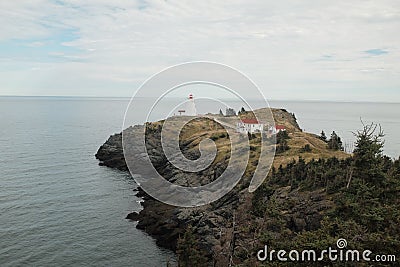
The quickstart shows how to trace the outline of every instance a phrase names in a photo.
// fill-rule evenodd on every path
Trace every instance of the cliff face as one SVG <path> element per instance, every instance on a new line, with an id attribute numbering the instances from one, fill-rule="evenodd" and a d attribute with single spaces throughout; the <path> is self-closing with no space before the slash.
<path id="1" fill-rule="evenodd" d="M 189 239 L 188 234 L 188 227 L 196 242 L 195 246 L 198 251 L 198 256 L 206 259 L 210 266 L 227 266 L 233 262 L 239 263 L 247 260 L 250 265 L 256 264 L 256 258 L 252 253 L 262 244 L 255 237 L 257 232 L 270 222 L 254 215 L 254 194 L 248 192 L 248 185 L 254 170 L 254 161 L 249 163 L 245 176 L 232 191 L 216 202 L 197 208 L 183 208 L 170 206 L 159 202 L 148 195 L 140 188 L 137 195 L 144 199 L 143 208 L 139 213 L 133 212 L 127 218 L 138 221 L 137 228 L 144 230 L 156 239 L 158 245 L 177 251 L 182 250 Z M 198 153 L 198 143 L 205 137 L 209 137 L 214 140 L 220 153 L 210 167 L 198 173 L 186 173 L 173 167 L 162 154 L 160 142 L 160 128 L 154 122 L 152 134 L 147 137 L 147 148 L 159 173 L 171 182 L 183 185 L 196 185 L 209 183 L 223 172 L 229 159 L 227 156 L 229 139 L 223 129 L 209 121 L 198 121 L 188 128 L 182 138 L 181 149 L 186 156 L 195 158 Z M 332 208 L 333 204 L 321 190 L 310 191 L 305 193 L 287 186 L 282 186 L 261 197 L 268 196 L 268 200 L 272 199 L 274 204 L 282 208 L 281 218 L 290 230 L 294 232 L 317 229 L 325 213 Z M 299 158 L 300 150 L 304 144 L 310 144 L 311 151 L 301 154 L 310 160 L 325 150 L 327 158 L 334 153 L 343 158 L 348 157 L 343 152 L 328 152 L 325 143 L 313 135 L 301 132 L 294 115 L 280 109 L 274 109 L 273 114 L 277 123 L 286 125 L 290 137 L 288 146 L 294 146 L 283 154 L 277 156 L 276 167 Z M 96 155 L 101 165 L 122 170 L 127 170 L 122 151 L 121 134 L 115 134 L 108 139 L 105 144 L 100 147 Z M 250 157 L 256 161 L 258 152 L 256 148 Z M 257 137 L 250 142 L 257 146 Z M 299 145 L 299 139 L 304 141 Z"/>
<path id="2" fill-rule="evenodd" d="M 95 156 L 100 162 L 99 165 L 118 169 L 124 171 L 128 171 L 127 165 L 126 165 L 123 153 L 122 144 L 122 133 L 118 133 L 111 136 L 109 138 L 98 150 Z"/>

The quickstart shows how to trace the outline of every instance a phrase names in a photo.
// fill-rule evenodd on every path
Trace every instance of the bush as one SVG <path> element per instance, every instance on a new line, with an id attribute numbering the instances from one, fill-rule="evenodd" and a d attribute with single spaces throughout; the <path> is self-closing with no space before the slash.
<path id="1" fill-rule="evenodd" d="M 312 150 L 310 144 L 306 144 L 303 148 L 302 147 L 300 152 L 302 153 L 309 152 L 313 151 Z"/>
<path id="2" fill-rule="evenodd" d="M 282 153 L 290 149 L 287 140 L 291 138 L 289 137 L 287 132 L 285 131 L 280 131 L 276 136 L 277 147 L 276 148 L 276 153 Z"/>
<path id="3" fill-rule="evenodd" d="M 213 135 L 209 138 L 214 141 L 215 141 L 219 139 L 219 136 L 217 135 Z"/>

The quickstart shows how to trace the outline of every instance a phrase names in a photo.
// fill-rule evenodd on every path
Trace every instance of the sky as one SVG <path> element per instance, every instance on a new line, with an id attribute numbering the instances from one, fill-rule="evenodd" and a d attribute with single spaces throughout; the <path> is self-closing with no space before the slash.
<path id="1" fill-rule="evenodd" d="M 247 0 L 239 1 L 195 1 L 97 0 L 77 1 L 22 0 L 18 1 L 0 1 L 0 95 L 129 97 L 149 77 L 169 66 L 191 61 L 211 61 L 228 65 L 243 72 L 255 82 L 268 99 L 400 102 L 400 4 L 399 0 L 365 1 L 262 1 Z"/>

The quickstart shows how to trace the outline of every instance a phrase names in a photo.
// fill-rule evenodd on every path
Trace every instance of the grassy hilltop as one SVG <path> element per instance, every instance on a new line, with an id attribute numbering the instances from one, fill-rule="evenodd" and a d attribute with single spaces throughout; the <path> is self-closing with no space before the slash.
<path id="1" fill-rule="evenodd" d="M 277 153 L 274 160 L 274 165 L 277 169 L 280 165 L 285 166 L 294 160 L 298 161 L 300 157 L 307 162 L 320 158 L 325 159 L 333 157 L 340 159 L 344 159 L 350 156 L 350 155 L 340 150 L 333 150 L 328 148 L 327 142 L 322 140 L 319 136 L 311 133 L 303 132 L 300 128 L 294 115 L 283 109 L 278 109 L 272 108 L 273 119 L 277 125 L 284 125 L 288 134 L 287 143 L 289 148 L 281 153 Z M 194 151 L 198 148 L 199 142 L 205 138 L 211 138 L 216 144 L 219 152 L 215 162 L 221 162 L 230 152 L 230 142 L 228 134 L 223 127 L 214 121 L 203 117 L 192 121 L 185 126 L 180 134 L 181 146 L 186 154 L 198 154 Z M 238 116 L 242 119 L 246 119 L 255 118 L 254 113 L 261 122 L 268 120 L 267 114 L 270 114 L 264 109 L 259 109 L 252 112 L 243 112 Z M 251 152 L 251 158 L 254 159 L 253 165 L 256 165 L 260 150 L 260 143 L 261 139 L 260 134 L 256 134 L 250 141 L 252 147 Z M 215 118 L 231 125 L 235 125 L 236 117 L 231 118 L 218 115 L 210 115 L 210 117 Z M 148 124 L 148 128 L 153 129 L 162 127 L 163 121 Z M 170 119 L 173 123 L 174 120 L 179 121 L 180 117 L 178 116 Z M 308 144 L 309 150 L 303 150 Z"/>

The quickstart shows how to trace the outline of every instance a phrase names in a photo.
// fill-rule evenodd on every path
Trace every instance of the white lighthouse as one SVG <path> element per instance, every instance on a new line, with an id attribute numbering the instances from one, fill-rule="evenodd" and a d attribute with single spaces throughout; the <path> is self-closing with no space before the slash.
<path id="1" fill-rule="evenodd" d="M 188 100 L 189 99 L 186 105 L 186 110 L 185 115 L 192 116 L 196 116 L 197 114 L 196 108 L 193 96 L 192 94 L 189 94 Z"/>

